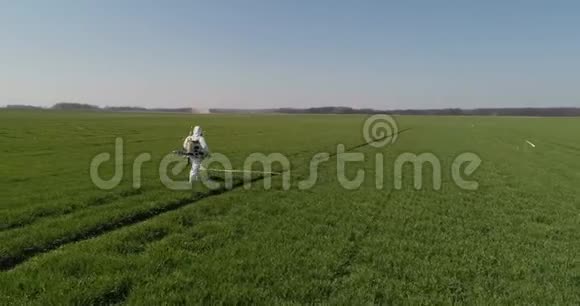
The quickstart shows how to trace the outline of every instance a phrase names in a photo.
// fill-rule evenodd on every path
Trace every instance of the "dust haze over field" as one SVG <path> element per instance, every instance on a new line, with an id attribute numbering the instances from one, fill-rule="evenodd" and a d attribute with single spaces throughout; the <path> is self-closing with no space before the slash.
<path id="1" fill-rule="evenodd" d="M 362 153 L 366 161 L 349 163 L 345 171 L 350 180 L 362 169 L 366 173 L 359 187 L 348 191 L 337 178 L 337 154 L 318 167 L 318 181 L 304 191 L 296 186 L 310 174 L 307 165 L 318 152 L 336 153 L 338 143 L 351 148 L 365 142 L 362 131 L 366 115 L 208 115 L 3 111 L 0 115 L 1 178 L 0 237 L 0 282 L 2 304 L 43 303 L 109 304 L 192 303 L 403 303 L 574 303 L 579 301 L 578 289 L 579 189 L 580 143 L 576 136 L 579 120 L 571 118 L 459 117 L 396 117 L 400 133 L 395 142 L 384 147 L 361 146 L 348 153 Z M 272 187 L 265 191 L 261 175 L 253 176 L 251 188 L 242 187 L 242 178 L 236 175 L 232 189 L 175 191 L 167 188 L 159 179 L 160 160 L 178 146 L 193 123 L 203 126 L 212 151 L 228 156 L 234 168 L 240 168 L 251 153 L 283 153 L 291 163 L 291 189 L 284 188 L 281 176 L 272 176 Z M 98 190 L 90 179 L 90 162 L 99 152 L 114 155 L 116 137 L 124 138 L 124 173 L 120 185 L 110 190 Z M 412 165 L 403 166 L 402 188 L 395 188 L 393 173 L 397 158 L 406 153 L 432 153 L 441 164 L 441 188 L 434 190 L 433 168 L 427 163 L 423 168 L 423 187 L 416 190 Z M 483 162 L 467 179 L 478 182 L 477 190 L 464 190 L 455 183 L 451 172 L 455 157 L 464 152 L 476 153 Z M 133 188 L 133 161 L 141 153 L 149 153 L 152 159 L 143 165 L 140 189 Z M 114 165 L 112 159 L 98 170 L 104 179 L 113 177 Z M 186 170 L 172 177 L 186 180 Z M 382 184 L 377 184 L 377 171 L 383 172 Z"/>

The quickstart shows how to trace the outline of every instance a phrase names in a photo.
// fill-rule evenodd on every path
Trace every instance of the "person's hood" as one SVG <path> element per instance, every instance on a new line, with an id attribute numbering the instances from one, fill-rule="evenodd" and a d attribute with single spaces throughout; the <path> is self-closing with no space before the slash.
<path id="1" fill-rule="evenodd" d="M 199 126 L 195 126 L 192 132 L 192 136 L 194 140 L 200 139 L 198 138 L 203 137 L 203 132 L 201 127 Z"/>

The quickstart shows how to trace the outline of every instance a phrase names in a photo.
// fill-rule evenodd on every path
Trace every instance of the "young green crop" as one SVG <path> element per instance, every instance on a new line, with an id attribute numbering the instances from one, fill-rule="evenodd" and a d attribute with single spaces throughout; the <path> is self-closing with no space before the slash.
<path id="1" fill-rule="evenodd" d="M 351 164 L 346 173 L 351 179 L 359 168 L 366 171 L 364 183 L 355 190 L 345 190 L 337 178 L 337 156 L 320 165 L 318 182 L 309 190 L 298 190 L 298 180 L 307 177 L 310 158 L 320 152 L 335 152 L 339 142 L 348 147 L 364 142 L 361 130 L 366 116 L 198 115 L 2 111 L 0 115 L 0 255 L 6 265 L 0 275 L 0 304 L 46 303 L 51 304 L 256 303 L 419 304 L 493 304 L 498 303 L 571 304 L 580 303 L 580 274 L 578 258 L 580 233 L 580 158 L 580 142 L 575 131 L 580 130 L 580 120 L 567 118 L 450 117 L 397 117 L 399 129 L 411 128 L 386 148 L 362 147 L 355 151 L 364 153 L 365 161 Z M 258 180 L 249 190 L 241 187 L 213 192 L 170 191 L 159 181 L 158 166 L 164 155 L 178 148 L 190 125 L 203 125 L 211 151 L 226 154 L 238 169 L 250 153 L 283 153 L 291 160 L 292 189 L 283 190 L 280 176 L 273 177 L 273 188 L 265 191 Z M 125 140 L 124 175 L 121 185 L 110 191 L 97 190 L 89 178 L 89 162 L 97 153 L 114 151 L 114 139 L 119 135 Z M 426 165 L 422 190 L 413 189 L 413 168 L 405 165 L 402 190 L 394 189 L 394 166 L 400 153 L 432 153 L 442 162 L 441 190 L 431 189 L 431 170 Z M 455 185 L 451 173 L 451 162 L 462 152 L 475 152 L 483 162 L 472 176 L 480 185 L 476 191 L 465 191 Z M 142 152 L 150 153 L 153 159 L 143 165 L 143 189 L 132 190 L 131 163 Z M 376 188 L 376 171 L 385 175 L 381 190 Z M 103 177 L 113 174 L 113 164 L 103 165 Z M 382 153 L 383 167 L 377 169 L 374 156 Z"/>

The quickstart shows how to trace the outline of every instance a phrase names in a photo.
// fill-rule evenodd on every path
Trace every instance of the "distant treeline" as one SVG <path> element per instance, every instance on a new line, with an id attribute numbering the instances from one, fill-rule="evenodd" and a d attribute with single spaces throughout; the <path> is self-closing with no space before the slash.
<path id="1" fill-rule="evenodd" d="M 62 102 L 64 103 L 58 103 L 48 108 L 26 105 L 8 105 L 4 108 L 8 109 L 31 110 L 73 110 L 96 111 L 126 112 L 163 112 L 186 113 L 196 113 L 197 111 L 192 108 L 155 108 L 133 107 L 126 106 L 116 107 L 100 107 L 95 105 L 76 103 Z"/>
<path id="2" fill-rule="evenodd" d="M 387 110 L 363 109 L 356 109 L 348 107 L 320 107 L 316 108 L 307 108 L 303 109 L 293 108 L 263 109 L 209 109 L 209 113 L 272 113 L 295 114 L 384 114 L 407 115 L 462 115 L 467 116 L 471 115 L 476 116 L 580 116 L 580 108 L 561 107 L 557 108 L 489 108 L 467 109 L 452 108 L 440 109 L 423 109 Z"/>
<path id="3" fill-rule="evenodd" d="M 4 108 L 7 109 L 11 109 L 28 110 L 41 110 L 44 108 L 35 106 L 27 105 L 8 105 Z"/>
<path id="4" fill-rule="evenodd" d="M 580 116 L 580 108 L 566 107 L 542 108 L 489 108 L 467 109 L 454 108 L 438 109 L 414 109 L 392 110 L 379 110 L 367 108 L 359 109 L 348 107 L 318 107 L 314 108 L 282 108 L 260 109 L 218 108 L 210 108 L 209 113 L 238 113 L 242 114 L 261 113 L 304 114 L 384 114 L 407 115 L 462 115 L 467 116 L 471 115 L 478 116 Z M 152 108 L 121 106 L 122 107 L 102 107 L 88 104 L 62 102 L 48 108 L 26 105 L 7 105 L 5 109 L 38 110 L 72 110 L 95 111 L 126 112 L 161 112 L 184 113 L 198 113 L 197 109 L 189 108 Z"/>

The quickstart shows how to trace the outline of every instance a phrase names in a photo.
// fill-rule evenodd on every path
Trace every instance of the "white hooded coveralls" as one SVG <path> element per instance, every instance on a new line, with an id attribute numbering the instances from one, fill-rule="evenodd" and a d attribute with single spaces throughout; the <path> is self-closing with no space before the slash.
<path id="1" fill-rule="evenodd" d="M 203 132 L 200 126 L 196 126 L 193 130 L 191 135 L 184 140 L 183 147 L 191 164 L 191 169 L 189 177 L 190 184 L 191 183 L 199 180 L 199 174 L 201 166 L 203 160 L 210 155 L 209 148 L 203 136 Z"/>

